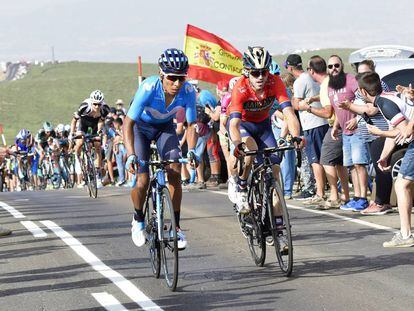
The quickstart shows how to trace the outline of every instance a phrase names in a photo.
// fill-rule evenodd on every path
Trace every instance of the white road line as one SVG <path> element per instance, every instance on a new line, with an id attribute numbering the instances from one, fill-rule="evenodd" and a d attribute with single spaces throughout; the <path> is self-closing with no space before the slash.
<path id="1" fill-rule="evenodd" d="M 103 293 L 92 293 L 92 295 L 106 310 L 111 311 L 128 311 L 115 297 L 111 295 L 106 292 L 101 292 Z"/>
<path id="2" fill-rule="evenodd" d="M 362 220 L 345 216 L 327 212 L 328 211 L 321 211 L 307 208 L 291 204 L 287 204 L 288 207 L 294 209 L 302 210 L 308 212 L 317 214 L 321 214 L 335 218 L 355 223 L 373 228 L 390 232 L 394 232 L 398 231 L 397 229 L 377 224 Z M 215 193 L 227 196 L 227 192 L 219 191 L 209 190 L 209 192 Z"/>
<path id="3" fill-rule="evenodd" d="M 16 218 L 25 218 L 25 216 L 21 213 L 12 207 L 5 203 L 0 201 L 0 207 L 1 207 L 7 211 L 13 216 Z"/>
<path id="4" fill-rule="evenodd" d="M 38 238 L 47 236 L 46 232 L 45 232 L 38 226 L 32 221 L 20 221 L 21 224 L 28 230 L 32 233 L 34 237 Z"/>
<path id="5" fill-rule="evenodd" d="M 148 297 L 131 282 L 123 277 L 121 274 L 106 265 L 78 240 L 75 238 L 52 221 L 47 220 L 40 222 L 51 230 L 66 244 L 74 251 L 86 262 L 92 266 L 92 268 L 113 282 L 125 294 L 142 308 L 145 310 L 163 310 Z"/>
<path id="6" fill-rule="evenodd" d="M 311 213 L 327 215 L 332 217 L 351 222 L 366 226 L 377 229 L 391 232 L 395 232 L 399 230 L 393 228 L 377 224 L 362 220 L 345 216 L 331 213 L 324 211 L 322 211 L 310 209 L 303 207 L 290 204 L 286 205 L 290 208 L 306 211 Z"/>

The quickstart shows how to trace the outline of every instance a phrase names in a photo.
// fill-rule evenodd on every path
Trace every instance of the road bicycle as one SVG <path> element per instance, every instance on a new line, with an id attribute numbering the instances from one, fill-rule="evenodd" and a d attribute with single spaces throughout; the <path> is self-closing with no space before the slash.
<path id="1" fill-rule="evenodd" d="M 174 163 L 188 163 L 188 159 L 180 159 L 176 160 L 162 160 L 138 161 L 139 166 L 150 165 L 152 173 L 150 177 L 150 182 L 145 201 L 144 206 L 145 227 L 150 256 L 151 266 L 153 274 L 156 278 L 160 278 L 161 266 L 163 267 L 164 276 L 167 287 L 172 291 L 175 291 L 178 280 L 178 253 L 176 223 L 170 193 L 167 186 L 166 173 L 166 167 Z"/>
<path id="2" fill-rule="evenodd" d="M 272 170 L 272 163 L 270 157 L 273 153 L 279 153 L 280 159 L 284 151 L 296 149 L 294 145 L 286 145 L 286 146 L 266 148 L 262 150 L 252 151 L 246 151 L 245 156 L 263 155 L 263 162 L 259 164 L 255 160 L 248 182 L 248 203 L 251 209 L 250 213 L 246 214 L 238 213 L 236 206 L 234 206 L 241 229 L 242 233 L 247 240 L 250 252 L 254 261 L 257 266 L 263 266 L 266 258 L 266 238 L 270 236 L 273 240 L 273 244 L 279 265 L 283 273 L 287 276 L 291 275 L 293 267 L 293 249 L 291 227 L 289 213 L 284 199 L 283 190 L 280 182 L 274 178 Z M 243 168 L 244 157 L 238 157 L 239 169 L 239 176 L 243 173 Z"/>
<path id="3" fill-rule="evenodd" d="M 29 153 L 26 151 L 21 151 L 21 150 L 15 152 L 16 157 L 16 161 L 20 161 L 20 165 L 18 165 L 18 174 L 17 174 L 19 181 L 21 190 L 23 191 L 28 190 L 33 188 L 31 180 L 32 180 L 31 175 L 31 170 L 30 166 L 29 159 L 33 154 Z"/>
<path id="4" fill-rule="evenodd" d="M 96 134 L 84 134 L 73 137 L 75 139 L 84 139 L 82 146 L 80 160 L 81 167 L 83 178 L 88 190 L 89 196 L 93 198 L 97 198 L 98 193 L 97 182 L 97 174 L 96 169 L 94 164 L 95 160 L 95 153 L 93 143 L 100 140 L 100 135 Z"/>
<path id="5" fill-rule="evenodd" d="M 63 183 L 65 188 L 73 188 L 76 179 L 75 166 L 75 155 L 72 153 L 64 153 L 62 152 L 59 156 L 59 165 L 62 177 Z"/>

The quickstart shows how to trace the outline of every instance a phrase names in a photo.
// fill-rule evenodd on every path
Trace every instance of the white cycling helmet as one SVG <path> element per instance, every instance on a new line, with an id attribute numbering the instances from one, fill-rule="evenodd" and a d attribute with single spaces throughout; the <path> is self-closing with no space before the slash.
<path id="1" fill-rule="evenodd" d="M 70 132 L 71 128 L 72 127 L 68 124 L 67 124 L 64 126 L 64 130 L 68 132 Z"/>
<path id="2" fill-rule="evenodd" d="M 16 137 L 17 138 L 23 140 L 25 140 L 29 138 L 30 136 L 31 135 L 29 130 L 25 129 L 21 129 Z"/>
<path id="3" fill-rule="evenodd" d="M 65 130 L 65 128 L 64 124 L 58 124 L 56 127 L 56 132 L 61 133 Z"/>
<path id="4" fill-rule="evenodd" d="M 262 47 L 250 47 L 250 45 L 245 53 L 244 52 L 243 59 L 243 65 L 245 69 L 252 70 L 269 69 L 270 66 L 272 61 L 272 58 L 268 51 Z"/>
<path id="5" fill-rule="evenodd" d="M 104 95 L 100 90 L 97 90 L 93 91 L 90 95 L 90 100 L 94 103 L 101 103 L 104 99 Z"/>

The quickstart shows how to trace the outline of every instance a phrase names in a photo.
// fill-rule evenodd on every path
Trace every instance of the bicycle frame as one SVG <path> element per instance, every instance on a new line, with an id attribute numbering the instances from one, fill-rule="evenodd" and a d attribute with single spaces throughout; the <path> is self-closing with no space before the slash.
<path id="1" fill-rule="evenodd" d="M 151 189 L 156 189 L 156 207 L 157 225 L 158 237 L 162 236 L 161 233 L 161 220 L 162 216 L 161 203 L 161 191 L 164 186 L 166 186 L 165 171 L 165 170 L 161 168 L 157 168 L 151 182 L 152 184 L 155 183 L 155 187 Z M 154 193 L 151 194 L 154 195 Z"/>

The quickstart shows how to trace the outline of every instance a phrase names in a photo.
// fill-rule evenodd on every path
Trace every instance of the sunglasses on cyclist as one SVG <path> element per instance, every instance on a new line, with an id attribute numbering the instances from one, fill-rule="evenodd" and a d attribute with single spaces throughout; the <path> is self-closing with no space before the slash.
<path id="1" fill-rule="evenodd" d="M 182 83 L 183 82 L 186 80 L 186 76 L 183 76 L 169 75 L 164 76 L 170 81 L 172 82 L 176 82 L 177 80 Z"/>
<path id="2" fill-rule="evenodd" d="M 94 106 L 101 106 L 101 103 L 93 103 Z"/>
<path id="3" fill-rule="evenodd" d="M 338 63 L 334 63 L 336 64 L 330 64 L 328 65 L 328 69 L 332 69 L 334 67 L 338 69 L 341 65 Z"/>
<path id="4" fill-rule="evenodd" d="M 268 75 L 269 71 L 268 69 L 263 69 L 259 70 L 252 70 L 248 73 L 252 76 L 256 78 L 260 77 L 261 76 L 265 77 L 266 76 Z"/>

